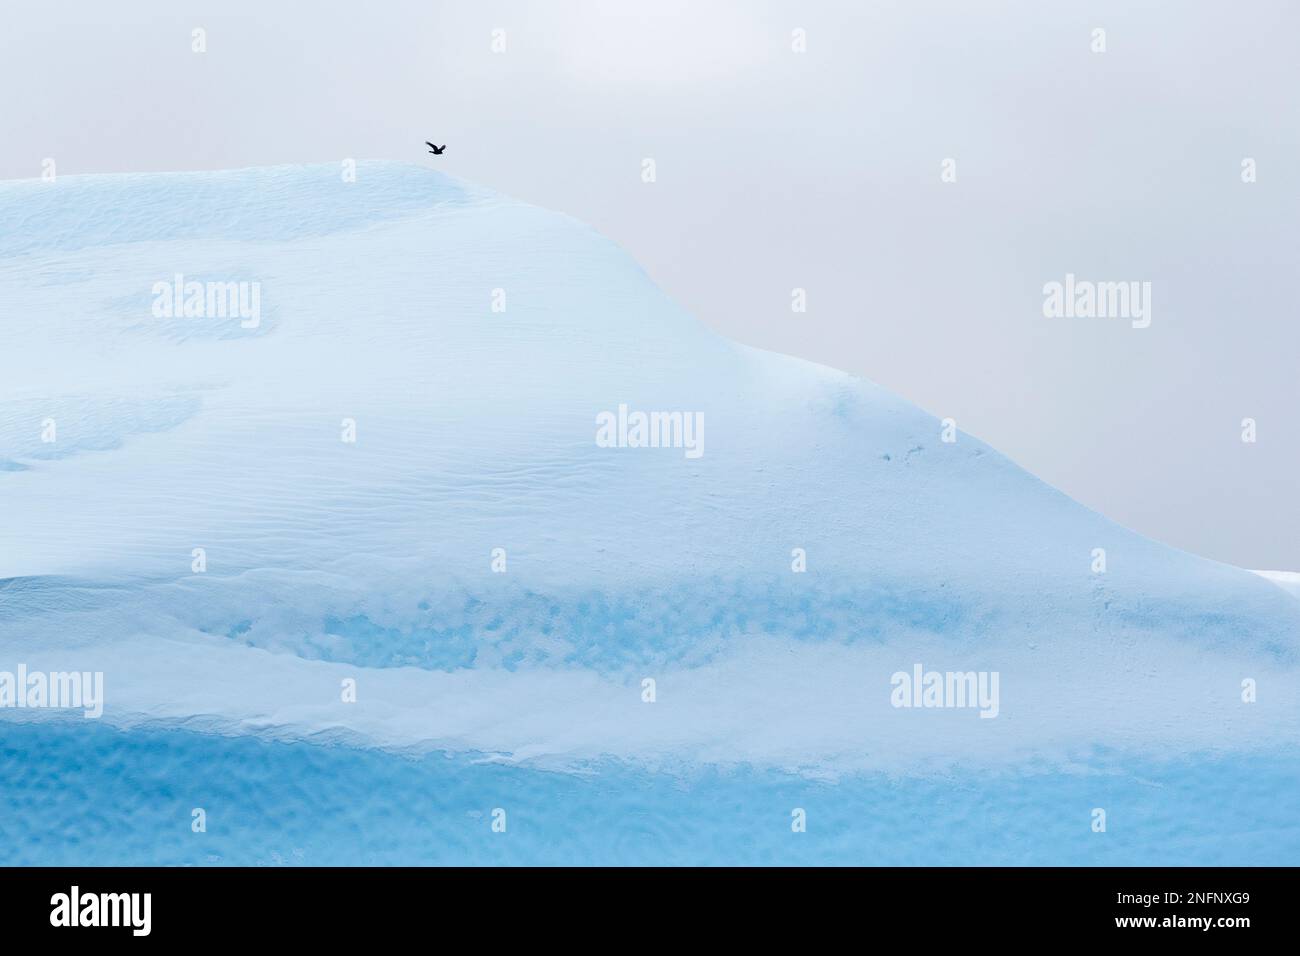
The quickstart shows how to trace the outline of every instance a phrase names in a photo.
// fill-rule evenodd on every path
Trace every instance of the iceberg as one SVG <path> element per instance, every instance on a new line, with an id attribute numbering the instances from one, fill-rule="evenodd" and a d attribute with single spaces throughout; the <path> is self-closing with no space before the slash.
<path id="1" fill-rule="evenodd" d="M 1165 547 L 1084 508 L 978 440 L 859 377 L 724 340 L 677 306 L 618 246 L 579 222 L 413 164 L 361 162 L 351 182 L 333 164 L 0 182 L 0 672 L 102 675 L 101 716 L 49 708 L 0 707 L 0 862 L 7 864 L 771 863 L 1296 864 L 1300 855 L 1300 599 L 1273 579 Z M 918 676 L 900 707 L 894 676 Z"/>

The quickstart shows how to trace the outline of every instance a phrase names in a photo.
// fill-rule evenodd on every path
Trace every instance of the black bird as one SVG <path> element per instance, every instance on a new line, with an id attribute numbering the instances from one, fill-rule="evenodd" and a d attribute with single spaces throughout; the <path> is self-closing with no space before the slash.
<path id="1" fill-rule="evenodd" d="M 426 145 L 430 147 L 430 153 L 437 155 L 442 155 L 446 147 L 445 145 L 441 146 L 435 146 L 433 143 L 426 141 Z"/>

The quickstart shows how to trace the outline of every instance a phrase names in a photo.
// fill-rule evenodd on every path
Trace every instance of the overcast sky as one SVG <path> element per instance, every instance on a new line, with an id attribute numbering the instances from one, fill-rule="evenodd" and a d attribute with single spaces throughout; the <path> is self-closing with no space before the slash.
<path id="1" fill-rule="evenodd" d="M 665 289 L 702 320 L 734 339 L 861 373 L 983 439 L 1083 503 L 1140 532 L 1188 550 L 1244 566 L 1300 569 L 1300 300 L 1296 287 L 1300 233 L 1300 5 L 1286 0 L 1136 4 L 1129 2 L 693 2 L 264 2 L 48 2 L 8 6 L 0 39 L 0 178 L 35 177 L 49 156 L 60 174 L 220 168 L 358 157 L 414 160 L 587 221 L 628 249 Z M 1043 317 L 1043 285 L 1069 274 L 1090 280 L 1151 282 L 1151 326 L 1139 330 L 1123 319 Z M 793 288 L 807 289 L 807 313 L 790 310 Z M 425 156 L 423 139 L 449 144 L 443 158 Z M 206 53 L 191 52 L 193 28 L 206 30 Z M 1245 417 L 1257 420 L 1257 442 L 1241 441 Z M 642 182 L 642 159 L 655 159 L 657 182 Z M 1242 182 L 1242 159 L 1255 160 L 1258 181 Z M 956 182 L 941 181 L 942 161 L 955 159 Z M 806 30 L 806 53 L 792 50 L 794 29 Z M 493 30 L 505 30 L 505 52 L 492 52 Z M 1093 52 L 1096 28 L 1105 30 L 1105 53 Z"/>

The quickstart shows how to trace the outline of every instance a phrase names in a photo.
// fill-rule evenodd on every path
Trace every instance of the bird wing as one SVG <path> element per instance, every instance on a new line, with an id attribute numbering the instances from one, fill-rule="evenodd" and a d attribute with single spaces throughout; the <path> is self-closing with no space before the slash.
<path id="1" fill-rule="evenodd" d="M 427 146 L 431 147 L 431 148 L 435 149 L 439 148 L 432 143 L 427 141 L 425 141 Z"/>

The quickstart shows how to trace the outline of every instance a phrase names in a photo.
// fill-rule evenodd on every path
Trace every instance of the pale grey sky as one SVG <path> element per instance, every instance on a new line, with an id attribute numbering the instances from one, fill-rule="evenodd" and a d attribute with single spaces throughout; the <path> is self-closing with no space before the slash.
<path id="1" fill-rule="evenodd" d="M 735 339 L 863 374 L 992 444 L 1044 479 L 1124 525 L 1181 548 L 1249 567 L 1300 568 L 1300 337 L 1294 281 L 1300 240 L 1300 7 L 1287 0 L 1196 0 L 1179 4 L 995 2 L 555 2 L 199 2 L 147 0 L 126 4 L 57 1 L 9 8 L 0 44 L 1 178 L 35 177 L 48 156 L 62 173 L 207 169 L 359 157 L 415 160 L 586 221 L 626 247 L 667 291 L 702 320 Z M 1136 330 L 1123 320 L 1043 318 L 1042 286 L 1070 272 L 1084 279 L 1152 282 L 1152 326 Z M 808 312 L 791 312 L 791 288 L 807 289 Z M 1244 417 L 1258 420 L 1258 442 L 1240 441 Z M 207 30 L 207 53 L 191 52 L 192 28 Z M 642 158 L 656 159 L 658 182 L 641 182 Z M 1258 182 L 1241 182 L 1242 158 L 1256 159 Z M 423 139 L 449 143 L 439 159 L 424 156 Z M 956 159 L 957 182 L 940 182 L 943 159 Z M 793 29 L 806 30 L 807 52 L 791 51 Z M 1106 53 L 1092 53 L 1093 29 L 1106 30 Z M 492 30 L 505 30 L 506 52 L 492 53 Z"/>

